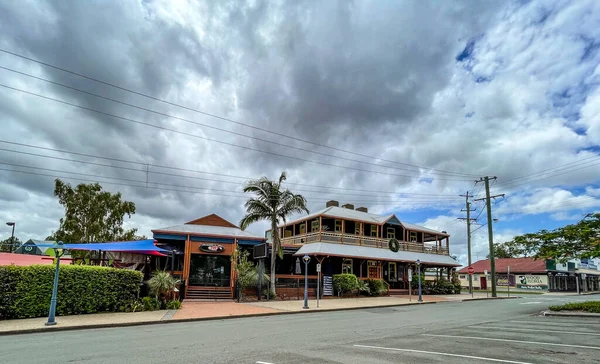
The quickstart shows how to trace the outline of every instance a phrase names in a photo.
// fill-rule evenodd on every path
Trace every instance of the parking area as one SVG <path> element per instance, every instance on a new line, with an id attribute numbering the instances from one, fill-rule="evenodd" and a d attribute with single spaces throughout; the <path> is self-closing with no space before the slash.
<path id="1" fill-rule="evenodd" d="M 407 336 L 391 337 L 381 340 L 363 342 L 351 345 L 354 353 L 363 357 L 363 362 L 376 363 L 430 363 L 439 362 L 450 363 L 491 362 L 524 364 L 529 363 L 598 363 L 600 356 L 600 320 L 579 318 L 571 319 L 535 316 L 531 316 L 518 320 L 496 321 L 442 331 L 430 330 L 423 330 Z"/>

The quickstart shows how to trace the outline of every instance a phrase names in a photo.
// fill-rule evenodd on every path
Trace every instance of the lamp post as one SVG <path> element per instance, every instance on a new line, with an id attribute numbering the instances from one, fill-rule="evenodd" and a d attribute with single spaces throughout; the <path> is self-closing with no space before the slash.
<path id="1" fill-rule="evenodd" d="M 59 247 L 54 247 L 55 255 L 57 259 L 54 280 L 51 300 L 49 313 L 48 320 L 44 325 L 49 326 L 56 325 L 55 316 L 56 311 L 57 295 L 59 276 L 60 257 L 64 254 L 64 250 Z M 62 242 L 58 242 L 58 245 L 62 245 Z"/>
<path id="2" fill-rule="evenodd" d="M 14 222 L 6 222 L 7 227 L 8 226 L 12 226 L 12 230 L 10 243 L 9 252 L 13 252 L 14 246 L 14 235 L 15 227 L 16 223 Z"/>
<path id="3" fill-rule="evenodd" d="M 423 302 L 422 297 L 422 291 L 421 274 L 421 270 L 420 265 L 421 267 L 421 262 L 418 258 L 415 263 L 416 263 L 418 272 L 418 302 Z"/>
<path id="4" fill-rule="evenodd" d="M 304 298 L 304 304 L 303 309 L 309 309 L 308 302 L 308 263 L 310 262 L 311 258 L 307 255 L 306 255 L 302 258 L 305 265 L 305 279 Z"/>

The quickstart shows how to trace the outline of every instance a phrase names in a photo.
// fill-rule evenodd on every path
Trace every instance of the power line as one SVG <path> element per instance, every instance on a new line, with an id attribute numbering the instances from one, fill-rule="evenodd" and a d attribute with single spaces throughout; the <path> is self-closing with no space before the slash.
<path id="1" fill-rule="evenodd" d="M 122 160 L 120 159 L 106 158 L 110 160 L 140 165 L 147 168 L 143 170 L 136 168 L 127 167 L 81 160 L 60 157 L 28 152 L 9 149 L 4 148 L 0 148 L 0 151 L 45 158 L 65 161 L 92 165 L 117 169 L 127 170 L 135 172 L 140 172 L 148 174 L 155 174 L 175 177 L 208 181 L 213 182 L 241 185 L 242 183 L 238 181 L 232 181 L 218 180 L 209 178 L 162 172 L 149 170 L 148 166 L 155 166 L 146 163 Z M 337 195 L 351 195 L 367 197 L 378 197 L 380 196 L 366 195 L 363 193 L 350 193 L 340 192 L 320 191 L 297 189 L 299 191 L 334 194 Z M 431 194 L 425 195 L 415 194 L 415 196 L 421 196 L 429 198 L 449 199 L 455 197 L 452 195 L 437 195 Z M 104 157 L 95 156 L 81 153 L 73 153 L 79 155 L 104 159 Z M 412 193 L 400 192 L 389 192 L 389 194 L 402 195 L 409 195 Z M 330 188 L 326 186 L 320 186 L 306 185 L 317 188 Z M 228 177 L 243 178 L 243 177 L 224 175 Z M 170 168 L 172 167 L 160 166 L 158 168 Z M 9 143 L 11 144 L 24 145 L 21 143 Z M 364 190 L 361 192 L 366 192 L 369 190 Z M 43 149 L 52 149 L 50 148 L 40 148 Z M 198 171 L 189 170 L 197 173 Z M 383 193 L 379 191 L 378 193 Z"/>
<path id="2" fill-rule="evenodd" d="M 410 169 L 390 166 L 349 158 L 337 156 L 331 154 L 309 149 L 297 147 L 291 145 L 256 137 L 214 126 L 202 123 L 176 116 L 129 103 L 104 96 L 87 91 L 57 82 L 33 75 L 5 67 L 0 65 L 0 69 L 2 69 L 29 77 L 49 83 L 95 97 L 148 112 L 181 121 L 204 127 L 242 137 L 276 145 L 288 149 L 293 149 L 305 152 L 352 162 L 365 164 L 379 167 L 406 171 L 420 174 L 419 170 Z M 431 172 L 436 174 L 448 176 L 465 176 L 465 174 L 452 172 Z"/>
<path id="3" fill-rule="evenodd" d="M 423 167 L 411 164 L 380 158 L 325 145 L 300 138 L 291 136 L 237 121 L 189 107 L 175 103 L 133 90 L 76 72 L 25 56 L 4 49 L 0 49 L 2 52 L 24 59 L 67 73 L 95 82 L 150 99 L 156 101 L 173 106 L 214 118 L 261 131 L 267 133 L 310 144 L 316 146 L 371 159 L 408 166 L 421 169 L 427 169 L 431 171 L 435 171 L 454 174 L 454 175 L 473 176 L 474 175 Z M 20 73 L 29 76 L 28 74 Z M 6 69 L 10 71 L 14 70 Z"/>
<path id="4" fill-rule="evenodd" d="M 363 169 L 349 166 L 342 166 L 325 162 L 305 159 L 293 156 L 285 155 L 279 153 L 271 152 L 227 142 L 181 131 L 125 117 L 113 114 L 87 107 L 75 104 L 62 100 L 27 91 L 3 84 L 0 84 L 0 86 L 9 89 L 48 100 L 60 103 L 92 112 L 111 117 L 143 125 L 158 129 L 209 141 L 218 143 L 234 147 L 258 152 L 291 159 L 306 162 L 339 168 L 364 172 L 400 177 L 419 179 L 427 178 L 439 180 L 454 181 L 465 181 L 465 180 L 416 176 L 395 174 L 372 170 Z"/>
<path id="5" fill-rule="evenodd" d="M 85 173 L 68 171 L 16 164 L 10 163 L 0 162 L 0 164 L 51 172 L 71 174 L 81 176 L 114 180 L 121 182 L 139 183 L 146 184 L 146 183 L 154 185 L 190 189 L 194 190 L 223 192 L 231 194 L 236 193 L 241 197 L 248 198 L 246 193 L 234 191 L 183 185 L 170 184 L 158 182 L 148 182 L 140 180 L 135 180 L 116 177 L 111 177 Z M 401 200 L 373 200 L 355 201 L 355 203 L 368 204 L 395 203 L 408 202 L 413 206 L 430 206 L 434 201 L 418 201 L 413 202 L 407 199 Z M 85 181 L 114 184 L 134 187 L 145 188 L 147 185 L 135 185 L 102 181 L 92 180 L 86 179 Z M 0 168 L 0 170 L 21 173 L 39 175 L 46 175 L 37 173 L 12 169 Z M 75 178 L 68 176 L 59 176 L 52 174 L 47 176 L 57 178 L 73 179 L 78 180 L 84 180 L 79 178 Z M 327 201 L 327 198 L 313 197 L 304 197 L 310 201 Z M 182 190 L 178 189 L 176 190 L 165 188 L 165 190 L 171 190 L 181 192 L 198 192 L 196 191 Z M 235 196 L 233 195 L 224 195 L 220 193 L 205 193 L 205 194 L 221 196 Z M 438 206 L 445 205 L 439 201 L 435 201 Z"/>

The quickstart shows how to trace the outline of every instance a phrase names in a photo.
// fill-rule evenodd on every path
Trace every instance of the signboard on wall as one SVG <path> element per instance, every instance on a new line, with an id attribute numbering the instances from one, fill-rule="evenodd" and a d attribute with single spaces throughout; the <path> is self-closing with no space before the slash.
<path id="1" fill-rule="evenodd" d="M 265 243 L 263 244 L 259 244 L 254 246 L 253 249 L 253 259 L 257 259 L 266 258 L 267 256 L 267 244 Z"/>
<path id="2" fill-rule="evenodd" d="M 507 275 L 505 274 L 503 275 L 496 275 L 496 285 L 499 286 L 509 286 L 514 287 L 515 285 L 515 278 L 514 274 Z"/>
<path id="3" fill-rule="evenodd" d="M 548 290 L 548 281 L 547 276 L 543 275 L 519 275 L 517 282 L 517 288 L 527 290 Z"/>
<path id="4" fill-rule="evenodd" d="M 327 275 L 323 277 L 323 296 L 333 296 L 333 280 L 332 276 L 327 276 Z"/>

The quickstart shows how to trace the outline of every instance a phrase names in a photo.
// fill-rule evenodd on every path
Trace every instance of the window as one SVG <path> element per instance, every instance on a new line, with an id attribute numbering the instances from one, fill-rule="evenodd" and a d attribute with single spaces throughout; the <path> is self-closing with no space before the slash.
<path id="1" fill-rule="evenodd" d="M 417 233 L 415 232 L 410 232 L 410 242 L 417 242 Z"/>
<path id="2" fill-rule="evenodd" d="M 319 220 L 313 220 L 311 223 L 311 232 L 318 232 L 319 230 Z"/>
<path id="3" fill-rule="evenodd" d="M 371 237 L 377 237 L 378 227 L 377 225 L 371 225 L 371 229 L 370 233 Z"/>
<path id="4" fill-rule="evenodd" d="M 466 279 L 466 276 L 465 275 L 459 275 L 459 279 L 464 279 L 462 280 Z"/>
<path id="5" fill-rule="evenodd" d="M 302 223 L 301 225 L 300 223 L 300 228 L 299 233 L 301 234 L 305 234 L 306 232 L 306 223 Z"/>
<path id="6" fill-rule="evenodd" d="M 361 235 L 361 223 L 355 223 L 355 235 Z"/>
<path id="7" fill-rule="evenodd" d="M 335 232 L 341 232 L 342 230 L 342 221 L 340 220 L 335 220 Z"/>
<path id="8" fill-rule="evenodd" d="M 391 239 L 394 238 L 395 238 L 395 228 L 391 227 L 388 227 L 387 230 L 387 237 Z"/>
<path id="9" fill-rule="evenodd" d="M 396 282 L 397 280 L 397 266 L 395 262 L 390 262 L 389 265 L 388 269 L 389 269 L 388 277 L 388 281 L 391 282 Z"/>
<path id="10" fill-rule="evenodd" d="M 285 230 L 284 235 L 285 233 L 285 237 L 291 237 L 292 235 L 292 231 L 290 230 Z"/>
<path id="11" fill-rule="evenodd" d="M 342 273 L 345 274 L 353 274 L 353 260 L 351 259 L 344 259 L 342 265 Z"/>

